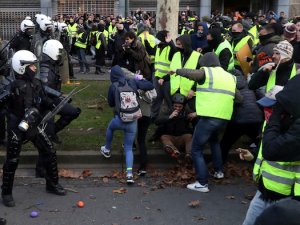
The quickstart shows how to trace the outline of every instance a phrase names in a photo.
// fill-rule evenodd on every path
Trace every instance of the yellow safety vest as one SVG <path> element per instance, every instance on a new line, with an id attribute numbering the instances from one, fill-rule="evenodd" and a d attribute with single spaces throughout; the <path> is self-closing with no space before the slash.
<path id="1" fill-rule="evenodd" d="M 219 44 L 218 48 L 214 52 L 219 56 L 222 51 L 227 48 L 230 50 L 232 56 L 231 56 L 227 69 L 227 71 L 229 71 L 233 69 L 234 69 L 234 59 L 232 47 L 229 42 L 225 39 L 222 43 Z"/>
<path id="2" fill-rule="evenodd" d="M 150 32 L 147 31 L 142 32 L 139 36 L 139 37 L 143 45 L 144 46 L 145 46 L 144 35 L 144 33 L 146 33 L 147 39 L 151 47 L 154 48 L 156 44 L 155 39 L 156 38 L 152 35 L 148 33 Z M 155 59 L 155 55 L 150 55 L 151 64 L 152 63 L 154 63 Z"/>
<path id="3" fill-rule="evenodd" d="M 164 48 L 160 54 L 161 49 L 159 48 L 156 49 L 155 60 L 155 66 L 154 64 L 155 74 L 154 72 L 155 77 L 162 78 L 170 71 L 170 61 L 168 57 L 169 57 L 170 49 L 171 49 L 170 46 L 168 46 Z"/>
<path id="4" fill-rule="evenodd" d="M 256 25 L 255 25 L 248 31 L 253 37 L 253 43 L 255 47 L 259 42 L 259 33 Z"/>
<path id="5" fill-rule="evenodd" d="M 261 176 L 264 185 L 267 189 L 283 195 L 290 196 L 294 192 L 295 195 L 300 195 L 300 161 L 294 162 L 282 162 L 270 161 L 263 159 L 262 154 L 262 150 L 263 146 L 262 141 L 261 143 L 256 161 L 254 165 L 253 172 L 253 178 L 257 183 Z M 271 88 L 275 86 L 276 76 L 276 72 L 272 71 L 267 83 L 266 88 L 267 93 Z M 297 74 L 295 64 L 294 64 L 290 75 L 290 79 Z M 263 131 L 265 127 L 266 122 L 264 122 Z"/>
<path id="6" fill-rule="evenodd" d="M 182 95 L 187 96 L 189 92 L 192 88 L 195 83 L 195 81 L 189 79 L 175 74 L 171 76 L 170 83 L 170 94 L 173 95 L 179 90 Z M 170 65 L 170 69 L 174 71 L 178 69 L 184 68 L 189 69 L 196 69 L 198 62 L 199 58 L 201 55 L 198 51 L 193 51 L 189 58 L 183 67 L 181 59 L 181 54 L 180 52 L 176 52 L 173 57 Z"/>
<path id="7" fill-rule="evenodd" d="M 106 41 L 107 44 L 108 42 L 109 36 L 109 32 L 108 31 L 104 29 L 103 33 L 105 37 Z"/>
<path id="8" fill-rule="evenodd" d="M 103 33 L 98 31 L 96 35 L 97 44 L 96 44 L 95 48 L 98 49 L 101 47 L 102 43 L 101 38 L 100 40 L 100 35 Z"/>
<path id="9" fill-rule="evenodd" d="M 78 24 L 76 23 L 72 24 L 74 25 L 68 24 L 68 31 L 70 36 L 72 37 L 76 37 Z"/>
<path id="10" fill-rule="evenodd" d="M 235 77 L 231 74 L 227 72 L 221 67 L 202 67 L 205 72 L 205 81 L 203 85 L 197 84 L 196 101 L 196 112 L 198 116 L 212 117 L 226 120 L 230 120 L 233 112 L 233 108 L 236 86 L 236 82 Z"/>
<path id="11" fill-rule="evenodd" d="M 232 47 L 234 56 L 234 65 L 236 66 L 240 66 L 240 62 L 238 61 L 236 57 L 236 53 L 246 44 L 247 44 L 248 40 L 251 38 L 248 34 L 248 36 L 246 36 L 239 41 L 234 48 L 232 43 Z"/>
<path id="12" fill-rule="evenodd" d="M 86 43 L 83 43 L 78 39 L 82 38 L 82 37 L 84 33 L 83 31 L 82 33 L 78 34 L 76 38 L 76 41 L 74 45 L 75 46 L 82 48 L 84 48 L 84 50 L 87 46 L 87 38 L 85 42 Z"/>

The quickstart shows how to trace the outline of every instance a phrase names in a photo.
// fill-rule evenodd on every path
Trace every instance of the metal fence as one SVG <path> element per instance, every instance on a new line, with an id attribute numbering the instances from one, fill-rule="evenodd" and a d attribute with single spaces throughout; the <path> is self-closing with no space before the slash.
<path id="1" fill-rule="evenodd" d="M 34 19 L 35 14 L 40 13 L 40 8 L 27 8 L 23 9 L 17 8 L 1 8 L 0 11 L 0 38 L 3 40 L 10 40 L 14 35 L 14 34 L 20 30 L 20 25 L 22 21 L 23 20 L 24 20 L 26 16 L 30 16 Z"/>

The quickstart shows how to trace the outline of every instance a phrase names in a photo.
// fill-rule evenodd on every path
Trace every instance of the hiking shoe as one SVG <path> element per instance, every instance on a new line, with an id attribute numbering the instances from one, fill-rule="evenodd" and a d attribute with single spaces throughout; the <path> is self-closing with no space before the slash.
<path id="1" fill-rule="evenodd" d="M 213 176 L 215 177 L 213 178 L 220 179 L 224 178 L 224 173 L 221 171 L 217 171 L 219 172 L 215 172 Z"/>
<path id="2" fill-rule="evenodd" d="M 144 176 L 148 173 L 146 172 L 148 171 L 144 170 L 139 169 L 137 173 L 139 177 L 140 176 Z"/>
<path id="3" fill-rule="evenodd" d="M 110 150 L 108 148 L 107 150 L 105 146 L 101 146 L 100 151 L 101 154 L 106 158 L 110 158 L 111 156 Z"/>
<path id="4" fill-rule="evenodd" d="M 133 184 L 134 183 L 133 176 L 130 172 L 128 175 L 127 173 L 126 180 L 127 184 Z"/>
<path id="5" fill-rule="evenodd" d="M 191 184 L 188 184 L 187 187 L 188 189 L 196 191 L 202 192 L 206 193 L 204 192 L 209 192 L 208 185 L 209 184 L 202 185 L 197 181 Z"/>
<path id="6" fill-rule="evenodd" d="M 165 151 L 174 158 L 178 158 L 180 154 L 180 153 L 175 146 L 169 145 L 165 145 L 164 148 Z"/>

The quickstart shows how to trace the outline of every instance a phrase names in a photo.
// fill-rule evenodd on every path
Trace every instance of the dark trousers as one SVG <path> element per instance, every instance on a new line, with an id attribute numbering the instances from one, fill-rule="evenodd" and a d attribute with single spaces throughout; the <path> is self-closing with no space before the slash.
<path id="1" fill-rule="evenodd" d="M 7 149 L 6 158 L 3 167 L 3 182 L 1 187 L 3 195 L 7 195 L 12 194 L 13 185 L 15 172 L 18 166 L 19 158 L 22 144 L 28 137 L 27 133 L 19 131 L 18 125 L 21 121 L 13 115 L 8 115 L 7 127 L 8 131 L 7 144 Z M 31 136 L 30 140 L 38 150 L 44 165 L 46 174 L 46 181 L 47 185 L 54 185 L 58 184 L 58 174 L 56 153 L 50 140 L 45 132 L 37 132 Z"/>
<path id="2" fill-rule="evenodd" d="M 138 119 L 138 123 L 137 140 L 138 146 L 140 154 L 139 158 L 140 164 L 140 169 L 145 170 L 147 165 L 148 159 L 147 153 L 146 138 L 147 133 L 149 125 L 150 125 L 151 121 L 150 117 L 144 116 L 142 118 Z"/>
<path id="3" fill-rule="evenodd" d="M 0 142 L 4 141 L 6 137 L 6 129 L 5 116 L 6 112 L 5 110 L 1 110 L 0 113 Z"/>
<path id="4" fill-rule="evenodd" d="M 227 158 L 229 152 L 232 146 L 241 136 L 246 135 L 254 142 L 258 145 L 259 139 L 258 137 L 260 133 L 262 125 L 262 123 L 252 123 L 238 124 L 233 122 L 229 122 L 227 126 L 223 137 L 220 143 L 222 154 L 222 158 L 224 163 L 225 162 Z"/>

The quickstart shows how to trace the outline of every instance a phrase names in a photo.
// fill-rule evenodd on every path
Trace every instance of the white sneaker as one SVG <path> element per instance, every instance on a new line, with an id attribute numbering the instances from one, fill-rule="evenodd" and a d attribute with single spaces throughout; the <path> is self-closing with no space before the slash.
<path id="1" fill-rule="evenodd" d="M 201 192 L 209 192 L 208 185 L 209 184 L 201 185 L 197 180 L 195 183 L 189 184 L 187 186 L 188 189 Z"/>
<path id="2" fill-rule="evenodd" d="M 111 156 L 110 150 L 108 148 L 107 150 L 105 146 L 101 146 L 100 151 L 101 154 L 106 158 L 110 158 Z"/>
<path id="3" fill-rule="evenodd" d="M 213 176 L 215 177 L 213 178 L 220 179 L 224 178 L 224 173 L 221 171 L 217 172 L 215 172 Z"/>
<path id="4" fill-rule="evenodd" d="M 133 174 L 132 173 L 128 173 L 126 176 L 126 180 L 127 184 L 133 184 L 134 183 Z"/>

